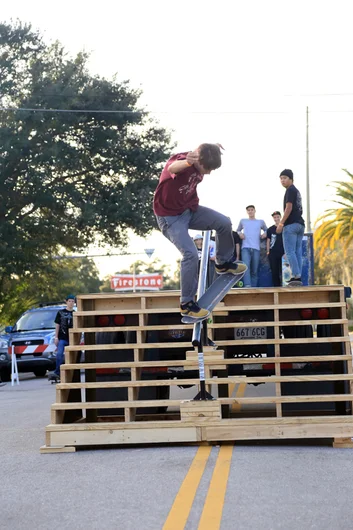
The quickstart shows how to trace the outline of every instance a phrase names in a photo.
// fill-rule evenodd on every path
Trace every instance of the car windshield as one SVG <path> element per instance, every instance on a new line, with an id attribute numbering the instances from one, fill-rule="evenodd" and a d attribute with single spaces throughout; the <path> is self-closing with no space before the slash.
<path id="1" fill-rule="evenodd" d="M 13 329 L 13 331 L 28 331 L 44 329 L 55 329 L 55 324 L 54 320 L 58 311 L 58 308 L 54 309 L 50 309 L 30 312 L 25 314 L 18 320 Z"/>

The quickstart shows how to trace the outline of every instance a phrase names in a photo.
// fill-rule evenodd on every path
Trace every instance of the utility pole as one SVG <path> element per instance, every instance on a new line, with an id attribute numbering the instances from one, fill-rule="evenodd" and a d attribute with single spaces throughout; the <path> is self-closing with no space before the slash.
<path id="1" fill-rule="evenodd" d="M 306 110 L 306 208 L 307 212 L 306 227 L 306 231 L 311 234 L 311 230 L 310 207 L 310 195 L 309 172 L 309 109 L 307 105 Z"/>

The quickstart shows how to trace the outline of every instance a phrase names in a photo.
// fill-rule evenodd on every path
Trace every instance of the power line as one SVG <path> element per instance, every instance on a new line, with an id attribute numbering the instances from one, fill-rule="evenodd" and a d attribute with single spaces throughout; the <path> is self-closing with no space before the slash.
<path id="1" fill-rule="evenodd" d="M 292 114 L 297 111 L 255 111 L 247 110 L 243 111 L 223 110 L 206 111 L 202 110 L 198 111 L 187 110 L 183 111 L 179 110 L 175 111 L 171 110 L 160 111 L 146 110 L 135 111 L 123 110 L 110 110 L 88 109 L 52 109 L 44 108 L 0 107 L 0 112 L 26 112 L 49 113 L 73 113 L 96 114 L 123 114 L 127 115 L 144 114 L 173 114 L 177 112 L 179 114 L 207 114 L 212 115 L 219 114 L 254 115 L 274 115 L 272 114 L 285 115 Z M 352 113 L 353 109 L 312 110 L 311 108 L 310 113 Z"/>
<path id="2" fill-rule="evenodd" d="M 82 109 L 56 109 L 38 108 L 2 107 L 1 106 L 0 111 L 8 112 L 49 112 L 58 113 L 56 112 L 63 113 L 101 113 L 124 114 L 139 114 L 148 113 L 148 111 L 138 111 L 118 110 L 114 110 Z"/>

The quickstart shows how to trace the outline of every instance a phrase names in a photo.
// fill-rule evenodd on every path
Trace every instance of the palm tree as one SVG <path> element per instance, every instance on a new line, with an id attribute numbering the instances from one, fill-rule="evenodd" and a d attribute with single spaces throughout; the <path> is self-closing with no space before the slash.
<path id="1" fill-rule="evenodd" d="M 315 232 L 314 240 L 315 242 L 315 248 L 318 253 L 319 260 L 323 259 L 325 254 L 328 249 L 334 251 L 336 243 L 341 242 L 345 254 L 353 239 L 353 174 L 349 173 L 347 169 L 343 171 L 350 177 L 351 181 L 335 181 L 332 185 L 336 191 L 337 198 L 334 202 L 341 206 L 338 208 L 334 208 L 327 210 L 318 218 L 317 222 L 321 222 Z"/>

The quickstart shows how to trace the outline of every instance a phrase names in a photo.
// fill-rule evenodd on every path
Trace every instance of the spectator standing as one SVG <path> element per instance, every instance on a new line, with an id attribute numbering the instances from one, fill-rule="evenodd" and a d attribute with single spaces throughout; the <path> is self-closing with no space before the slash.
<path id="1" fill-rule="evenodd" d="M 282 286 L 282 257 L 284 253 L 284 250 L 282 238 L 282 234 L 276 232 L 277 227 L 279 224 L 281 219 L 281 215 L 279 211 L 275 211 L 272 215 L 275 224 L 268 228 L 267 233 L 267 253 L 269 260 L 272 276 L 272 285 L 276 287 L 278 286 Z"/>
<path id="2" fill-rule="evenodd" d="M 302 268 L 302 242 L 304 234 L 305 224 L 302 215 L 302 199 L 299 190 L 294 186 L 293 182 L 294 178 L 292 170 L 286 169 L 281 172 L 280 177 L 281 184 L 286 190 L 284 197 L 284 212 L 279 224 L 276 229 L 277 234 L 283 233 L 283 238 L 284 250 L 290 266 L 292 276 L 288 283 L 288 287 L 302 286 L 301 276 Z"/>
<path id="3" fill-rule="evenodd" d="M 64 353 L 65 347 L 69 345 L 69 331 L 73 326 L 73 314 L 75 302 L 75 296 L 71 294 L 66 297 L 66 308 L 59 310 L 54 321 L 56 326 L 55 331 L 55 345 L 57 346 L 56 361 L 56 367 L 54 371 L 48 375 L 48 379 L 58 381 L 60 380 L 60 367 L 64 362 Z"/>
<path id="4" fill-rule="evenodd" d="M 244 277 L 244 287 L 257 287 L 258 281 L 258 270 L 260 259 L 260 240 L 266 238 L 267 227 L 264 221 L 255 218 L 256 210 L 254 205 L 250 205 L 246 207 L 248 219 L 245 218 L 240 220 L 237 230 L 239 236 L 242 241 L 242 261 L 246 264 L 247 268 Z"/>

